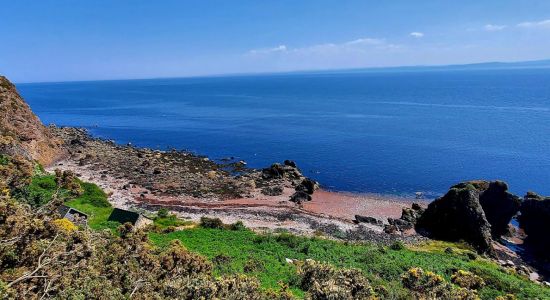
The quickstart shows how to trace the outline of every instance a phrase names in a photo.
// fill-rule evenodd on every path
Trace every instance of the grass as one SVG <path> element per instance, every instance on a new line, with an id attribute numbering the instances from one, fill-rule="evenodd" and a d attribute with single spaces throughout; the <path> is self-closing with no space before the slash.
<path id="1" fill-rule="evenodd" d="M 154 218 L 154 224 L 155 224 L 162 228 L 173 227 L 187 226 L 193 224 L 193 222 L 185 220 L 180 219 L 175 215 L 174 214 L 164 217 L 158 217 Z"/>
<path id="2" fill-rule="evenodd" d="M 178 239 L 189 249 L 206 256 L 214 262 L 216 274 L 246 273 L 244 267 L 252 262 L 263 267 L 248 273 L 258 278 L 264 288 L 277 288 L 279 280 L 289 284 L 295 295 L 302 296 L 304 292 L 300 290 L 294 265 L 286 263 L 285 258 L 303 260 L 307 258 L 330 263 L 338 267 L 355 268 L 361 269 L 372 282 L 384 286 L 397 295 L 406 293 L 400 282 L 400 276 L 411 267 L 419 267 L 439 274 L 449 281 L 453 272 L 459 269 L 470 271 L 482 277 L 489 284 L 479 291 L 482 299 L 493 299 L 497 296 L 512 293 L 521 299 L 528 298 L 550 298 L 550 290 L 530 282 L 526 279 L 506 272 L 494 263 L 480 258 L 474 259 L 467 255 L 468 251 L 463 246 L 445 243 L 426 244 L 417 249 L 406 248 L 399 250 L 368 244 L 352 244 L 316 238 L 297 237 L 289 234 L 273 235 L 258 235 L 249 230 L 232 231 L 221 229 L 207 229 L 201 227 L 169 233 L 150 233 L 151 242 L 160 247 L 166 247 L 172 239 Z M 445 253 L 444 249 L 450 247 L 461 249 L 452 253 Z"/>
<path id="3" fill-rule="evenodd" d="M 81 186 L 85 192 L 82 195 L 65 203 L 67 206 L 72 207 L 89 215 L 88 224 L 91 228 L 96 230 L 107 229 L 116 230 L 120 223 L 107 220 L 113 210 L 113 208 L 107 199 L 107 195 L 96 185 L 92 183 L 81 182 Z"/>
<path id="4" fill-rule="evenodd" d="M 303 260 L 308 258 L 342 267 L 360 269 L 374 285 L 384 286 L 395 297 L 407 295 L 407 291 L 401 284 L 401 275 L 411 267 L 420 267 L 427 271 L 432 271 L 443 276 L 448 282 L 453 273 L 458 269 L 470 271 L 484 279 L 487 285 L 478 292 L 482 299 L 493 299 L 497 296 L 512 293 L 520 299 L 550 299 L 550 289 L 539 286 L 518 275 L 509 273 L 491 261 L 480 258 L 472 252 L 471 248 L 464 244 L 435 241 L 411 247 L 403 247 L 396 245 L 387 247 L 371 244 L 359 244 L 339 242 L 316 237 L 312 238 L 300 237 L 285 233 L 277 235 L 260 235 L 242 227 L 237 222 L 234 226 L 225 225 L 220 228 L 209 228 L 199 227 L 166 233 L 154 232 L 149 233 L 150 242 L 159 247 L 165 247 L 174 239 L 180 240 L 190 250 L 205 256 L 213 262 L 215 275 L 244 273 L 259 279 L 263 288 L 279 288 L 279 282 L 288 284 L 291 290 L 296 296 L 303 297 L 305 293 L 299 287 L 299 281 L 295 266 L 286 262 L 285 258 Z M 80 182 L 84 191 L 82 195 L 65 203 L 89 215 L 88 224 L 94 230 L 108 229 L 115 231 L 120 223 L 106 221 L 113 209 L 107 199 L 107 195 L 93 183 Z M 55 179 L 53 175 L 35 175 L 27 190 L 38 200 L 50 199 L 56 188 Z M 164 212 L 154 220 L 160 228 L 185 226 L 191 223 Z"/>

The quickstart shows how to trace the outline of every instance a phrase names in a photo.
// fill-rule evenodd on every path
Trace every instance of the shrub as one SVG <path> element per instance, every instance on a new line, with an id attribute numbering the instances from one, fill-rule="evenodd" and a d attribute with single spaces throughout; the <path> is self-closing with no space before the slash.
<path id="1" fill-rule="evenodd" d="M 229 224 L 229 229 L 234 231 L 245 230 L 246 228 L 242 221 L 238 221 L 234 223 L 230 225 Z"/>
<path id="2" fill-rule="evenodd" d="M 199 225 L 200 226 L 203 228 L 218 229 L 223 229 L 224 227 L 224 225 L 222 221 L 218 218 L 201 217 Z"/>
<path id="3" fill-rule="evenodd" d="M 301 288 L 309 292 L 305 299 L 332 299 L 337 300 L 370 299 L 375 297 L 375 293 L 368 281 L 359 270 L 353 269 L 339 269 L 327 264 L 323 264 L 312 261 L 307 261 L 300 266 L 298 272 L 301 277 Z"/>
<path id="4" fill-rule="evenodd" d="M 390 245 L 390 249 L 398 251 L 401 250 L 405 249 L 405 246 L 402 241 L 396 241 Z"/>
<path id="5" fill-rule="evenodd" d="M 160 208 L 157 212 L 157 216 L 160 218 L 167 218 L 169 214 L 169 213 L 168 209 L 164 208 Z"/>
<path id="6" fill-rule="evenodd" d="M 78 229 L 78 227 L 73 223 L 69 220 L 65 218 L 61 218 L 63 219 L 57 219 L 52 222 L 55 228 L 60 231 L 65 233 L 69 233 Z"/>
<path id="7" fill-rule="evenodd" d="M 470 289 L 474 289 L 476 290 L 481 288 L 486 285 L 484 281 L 481 277 L 474 274 L 470 272 L 462 270 L 459 270 L 453 274 L 451 278 L 451 282 L 463 288 Z"/>

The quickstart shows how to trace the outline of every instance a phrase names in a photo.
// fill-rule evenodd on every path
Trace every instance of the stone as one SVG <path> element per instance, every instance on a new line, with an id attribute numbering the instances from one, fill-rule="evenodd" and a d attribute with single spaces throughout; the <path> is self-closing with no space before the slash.
<path id="1" fill-rule="evenodd" d="M 269 196 L 278 196 L 283 194 L 283 187 L 279 186 L 269 186 L 267 187 L 266 187 L 261 190 L 262 194 Z"/>
<path id="2" fill-rule="evenodd" d="M 491 226 L 488 221 L 479 200 L 479 193 L 477 189 L 470 185 L 462 187 L 453 187 L 444 196 L 437 199 L 430 203 L 427 208 L 418 220 L 416 227 L 417 231 L 425 234 L 433 238 L 438 239 L 453 241 L 465 240 L 476 248 L 481 253 L 493 252 L 491 234 Z"/>
<path id="3" fill-rule="evenodd" d="M 291 160 L 285 160 L 284 163 L 284 165 L 289 166 L 295 168 L 297 168 L 297 166 L 295 162 Z"/>
<path id="4" fill-rule="evenodd" d="M 380 226 L 384 223 L 380 220 L 373 217 L 367 216 L 355 215 L 355 221 L 358 223 L 367 223 Z"/>
<path id="5" fill-rule="evenodd" d="M 295 187 L 296 191 L 302 191 L 310 195 L 314 193 L 314 191 L 318 189 L 320 187 L 319 186 L 318 182 L 308 178 L 304 178 L 301 183 L 297 186 Z"/>
<path id="6" fill-rule="evenodd" d="M 508 185 L 502 181 L 487 181 L 479 180 L 477 181 L 468 181 L 454 186 L 453 188 L 463 188 L 469 185 L 474 187 L 479 193 L 479 200 L 489 224 L 491 224 L 491 229 L 493 237 L 499 237 L 510 232 L 508 225 L 511 221 L 512 217 L 516 215 L 520 208 L 521 202 L 520 198 L 508 192 Z"/>
<path id="7" fill-rule="evenodd" d="M 527 235 L 527 237 L 525 241 L 526 245 L 535 250 L 536 254 L 549 260 L 550 256 L 550 197 L 543 197 L 531 192 L 526 195 L 520 209 L 520 214 L 518 218 L 520 228 L 522 228 Z"/>
<path id="8" fill-rule="evenodd" d="M 308 194 L 302 191 L 297 191 L 290 197 L 290 201 L 291 201 L 297 204 L 301 204 L 302 202 L 311 201 L 312 199 L 311 195 Z"/>

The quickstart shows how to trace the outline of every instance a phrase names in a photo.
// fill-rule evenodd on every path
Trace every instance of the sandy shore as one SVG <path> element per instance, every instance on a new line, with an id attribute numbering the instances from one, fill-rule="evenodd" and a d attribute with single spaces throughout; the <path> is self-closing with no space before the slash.
<path id="1" fill-rule="evenodd" d="M 386 223 L 388 217 L 395 218 L 400 217 L 402 208 L 410 206 L 414 199 L 408 199 L 371 194 L 353 194 L 327 191 L 322 189 L 316 191 L 312 196 L 312 200 L 299 205 L 289 201 L 289 196 L 295 191 L 289 187 L 285 188 L 282 195 L 276 196 L 266 196 L 256 190 L 250 197 L 231 199 L 213 199 L 197 198 L 189 196 L 156 195 L 149 193 L 147 189 L 137 185 L 129 184 L 128 179 L 122 176 L 114 177 L 105 172 L 96 169 L 91 165 L 81 165 L 72 159 L 67 159 L 48 167 L 46 171 L 52 171 L 56 169 L 71 170 L 82 179 L 97 184 L 109 194 L 109 200 L 115 207 L 127 209 L 139 209 L 152 214 L 161 207 L 166 207 L 181 217 L 196 221 L 203 216 L 218 217 L 226 223 L 241 221 L 248 227 L 258 230 L 275 230 L 282 229 L 301 234 L 311 234 L 320 229 L 333 228 L 344 232 L 358 229 L 358 225 L 353 222 L 355 215 L 372 216 Z M 369 224 L 360 224 L 360 229 L 382 234 L 383 227 Z"/>

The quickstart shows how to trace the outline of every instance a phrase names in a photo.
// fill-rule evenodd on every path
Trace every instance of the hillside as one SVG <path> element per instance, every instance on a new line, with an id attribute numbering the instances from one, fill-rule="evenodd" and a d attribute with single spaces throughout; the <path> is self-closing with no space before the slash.
<path id="1" fill-rule="evenodd" d="M 143 227 L 111 218 L 117 204 L 111 192 L 85 180 L 110 175 L 97 166 L 105 157 L 135 172 L 132 185 L 165 182 L 168 178 L 186 176 L 179 186 L 185 188 L 177 192 L 194 193 L 215 204 L 221 198 L 248 191 L 237 189 L 244 178 L 256 180 L 247 186 L 272 191 L 279 184 L 294 193 L 289 202 L 301 195 L 296 204 L 285 204 L 290 208 L 277 223 L 299 218 L 301 211 L 293 206 L 309 201 L 318 184 L 302 176 L 292 161 L 235 177 L 207 158 L 176 152 L 163 152 L 117 145 L 89 137 L 77 129 L 52 130 L 42 125 L 9 81 L 2 77 L 1 98 L 2 107 L 0 161 L 0 299 L 192 299 L 277 300 L 306 299 L 310 300 L 401 299 L 550 299 L 548 283 L 530 279 L 531 268 L 513 261 L 499 262 L 493 255 L 493 245 L 510 219 L 507 214 L 501 223 L 503 204 L 511 204 L 512 213 L 517 212 L 519 198 L 507 192 L 506 183 L 478 181 L 452 187 L 448 194 L 424 208 L 417 205 L 404 209 L 400 219 L 392 219 L 390 224 L 378 224 L 373 217 L 357 216 L 352 230 L 343 231 L 331 224 L 318 224 L 312 236 L 300 236 L 291 233 L 292 226 L 262 231 L 246 227 L 241 218 L 229 223 L 213 217 L 213 206 L 203 206 L 198 221 L 186 218 L 161 201 L 155 205 L 131 212 L 151 221 Z M 95 165 L 89 177 L 68 169 L 45 171 L 41 164 L 50 163 L 65 151 L 79 158 L 72 163 Z M 425 238 L 406 239 L 405 232 L 411 232 L 418 217 L 424 228 L 438 234 L 437 238 L 447 239 L 450 232 L 457 236 L 449 243 Z M 536 214 L 547 200 L 532 193 L 529 220 L 548 219 Z M 527 232 L 538 240 L 546 227 L 534 224 Z M 56 138 L 56 131 L 75 133 L 62 145 Z M 60 208 L 75 209 L 86 218 L 65 215 Z M 147 190 L 140 190 L 142 202 L 153 196 Z M 230 214 L 231 210 L 224 208 L 223 212 L 234 218 L 250 215 Z M 152 186 L 152 192 L 160 194 L 165 186 Z M 268 224 L 267 212 L 255 211 Z M 460 232 L 454 221 L 467 225 Z M 123 167 L 111 175 L 121 177 Z M 135 189 L 126 183 L 120 190 Z M 200 183 L 201 189 L 195 191 L 193 183 Z M 381 227 L 377 234 L 368 229 Z M 130 166 L 141 165 L 137 172 Z M 55 168 L 67 167 L 58 163 Z M 293 187 L 290 178 L 297 182 Z"/>
<path id="2" fill-rule="evenodd" d="M 62 151 L 59 140 L 55 138 L 32 111 L 28 105 L 19 94 L 15 86 L 5 76 L 0 76 L 0 135 L 2 138 L 2 143 L 0 147 L 13 155 L 20 155 L 37 161 L 43 165 L 48 165 L 55 161 L 60 155 Z"/>

